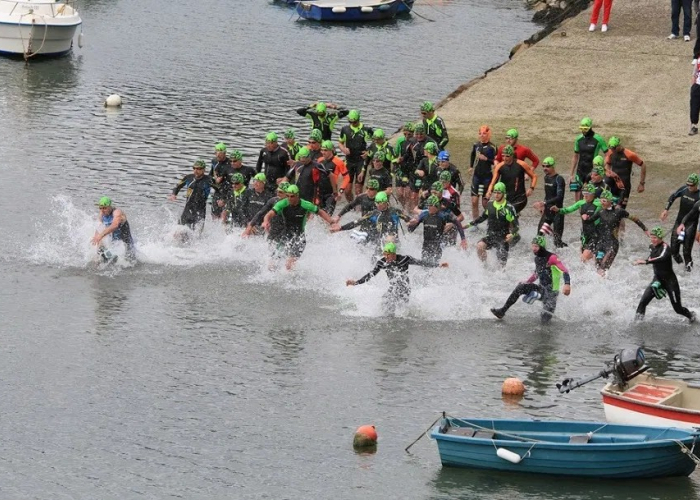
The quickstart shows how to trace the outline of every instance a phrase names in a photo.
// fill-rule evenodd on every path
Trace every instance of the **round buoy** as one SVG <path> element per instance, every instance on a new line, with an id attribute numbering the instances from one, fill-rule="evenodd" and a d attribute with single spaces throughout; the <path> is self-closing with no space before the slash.
<path id="1" fill-rule="evenodd" d="M 513 378 L 508 378 L 503 382 L 502 389 L 502 393 L 508 395 L 523 395 L 525 391 L 525 387 L 522 381 L 517 378 L 511 377 Z"/>
<path id="2" fill-rule="evenodd" d="M 376 446 L 378 436 L 376 430 L 375 426 L 371 425 L 363 425 L 358 428 L 355 433 L 353 441 L 353 448 L 364 448 Z"/>
<path id="3" fill-rule="evenodd" d="M 122 105 L 122 99 L 119 95 L 115 94 L 111 94 L 113 95 L 108 96 L 104 103 L 105 108 L 106 107 L 121 107 Z"/>

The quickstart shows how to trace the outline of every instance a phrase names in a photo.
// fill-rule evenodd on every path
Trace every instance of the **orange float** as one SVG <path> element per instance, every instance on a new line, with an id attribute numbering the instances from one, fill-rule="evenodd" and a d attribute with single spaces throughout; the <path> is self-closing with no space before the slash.
<path id="1" fill-rule="evenodd" d="M 503 383 L 502 388 L 502 394 L 507 395 L 513 395 L 518 396 L 523 395 L 525 391 L 525 387 L 522 381 L 515 377 L 511 377 L 506 379 Z"/>
<path id="2" fill-rule="evenodd" d="M 377 441 L 378 437 L 375 426 L 371 425 L 363 425 L 358 428 L 355 433 L 353 441 L 353 446 L 356 448 L 364 448 L 369 447 L 376 446 Z"/>

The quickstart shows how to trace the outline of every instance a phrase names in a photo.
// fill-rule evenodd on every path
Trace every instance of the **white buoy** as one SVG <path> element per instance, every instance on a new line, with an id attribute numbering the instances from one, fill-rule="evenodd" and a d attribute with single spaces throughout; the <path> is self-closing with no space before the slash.
<path id="1" fill-rule="evenodd" d="M 79 48 L 83 48 L 84 44 L 84 36 L 82 32 L 79 35 L 78 40 L 78 44 Z"/>
<path id="2" fill-rule="evenodd" d="M 344 13 L 346 12 L 346 8 L 345 7 L 337 6 L 338 7 L 333 7 L 332 10 L 333 13 Z"/>
<path id="3" fill-rule="evenodd" d="M 108 96 L 104 103 L 105 108 L 106 107 L 121 107 L 122 105 L 122 99 L 119 95 L 115 94 L 111 94 L 113 95 Z"/>
<path id="4" fill-rule="evenodd" d="M 497 448 L 497 456 L 512 463 L 517 464 L 521 462 L 522 458 L 517 454 L 509 450 L 502 448 Z"/>
<path id="5" fill-rule="evenodd" d="M 364 13 L 369 13 L 373 12 L 373 8 L 369 6 L 365 6 L 361 7 L 361 12 Z"/>

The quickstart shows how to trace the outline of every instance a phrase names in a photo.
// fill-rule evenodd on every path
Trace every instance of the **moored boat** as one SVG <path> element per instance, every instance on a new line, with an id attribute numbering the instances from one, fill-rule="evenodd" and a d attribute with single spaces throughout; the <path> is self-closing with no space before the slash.
<path id="1" fill-rule="evenodd" d="M 401 14 L 410 13 L 412 9 L 415 2 L 415 0 L 402 0 L 397 11 L 397 14 Z"/>
<path id="2" fill-rule="evenodd" d="M 298 1 L 296 8 L 298 15 L 305 19 L 327 22 L 361 22 L 385 20 L 394 18 L 403 0 L 313 0 L 309 1 Z"/>
<path id="3" fill-rule="evenodd" d="M 431 431 L 431 437 L 436 440 L 441 461 L 444 466 L 553 475 L 604 478 L 652 478 L 690 475 L 695 470 L 696 460 L 691 451 L 699 437 L 696 432 L 684 429 L 620 425 L 595 422 L 445 418 Z"/>
<path id="4" fill-rule="evenodd" d="M 67 53 L 71 50 L 75 34 L 82 21 L 72 1 L 40 0 L 0 0 L 0 54 L 30 57 L 38 55 L 55 56 Z"/>

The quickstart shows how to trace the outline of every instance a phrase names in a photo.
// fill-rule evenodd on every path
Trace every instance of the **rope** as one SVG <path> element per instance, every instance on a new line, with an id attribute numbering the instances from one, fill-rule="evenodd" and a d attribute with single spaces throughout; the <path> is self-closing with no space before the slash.
<path id="1" fill-rule="evenodd" d="M 487 430 L 496 432 L 500 435 L 517 439 L 522 441 L 529 442 L 541 443 L 546 441 L 529 438 L 524 437 L 514 434 L 506 433 L 500 430 L 496 430 L 495 428 L 491 428 L 480 426 L 471 422 L 460 419 L 447 415 L 450 419 L 456 422 L 467 424 L 481 430 Z"/>
<path id="2" fill-rule="evenodd" d="M 421 18 L 430 22 L 435 22 L 435 20 L 434 20 L 422 15 L 415 11 L 415 5 L 412 7 L 407 4 L 404 0 L 401 0 L 402 4 L 412 13 Z"/>
<path id="3" fill-rule="evenodd" d="M 681 449 L 681 452 L 688 455 L 691 460 L 696 464 L 696 466 L 700 465 L 700 460 L 693 452 L 695 444 L 695 440 L 694 438 L 692 446 L 690 449 L 682 442 L 678 440 L 674 439 L 673 441 L 677 443 Z"/>
<path id="4" fill-rule="evenodd" d="M 530 448 L 526 451 L 526 453 L 521 456 L 519 455 L 521 461 L 530 456 L 531 449 L 532 450 L 535 446 L 535 445 L 539 443 L 535 442 L 534 442 Z M 495 450 L 498 451 L 498 449 L 495 444 L 495 441 L 492 439 L 491 441 L 493 445 Z"/>
<path id="5" fill-rule="evenodd" d="M 32 20 L 30 35 L 27 41 L 27 44 L 25 48 L 24 39 L 22 33 L 22 24 L 21 22 L 23 17 L 29 15 L 35 15 L 33 8 L 27 13 L 21 15 L 18 21 L 18 28 L 23 49 L 23 56 L 25 61 L 27 61 L 38 54 L 44 46 L 48 29 L 48 24 L 44 16 L 37 14 L 44 22 L 45 27 L 42 41 L 38 50 L 32 51 L 31 47 L 34 34 L 34 29 L 36 25 L 34 20 Z"/>

